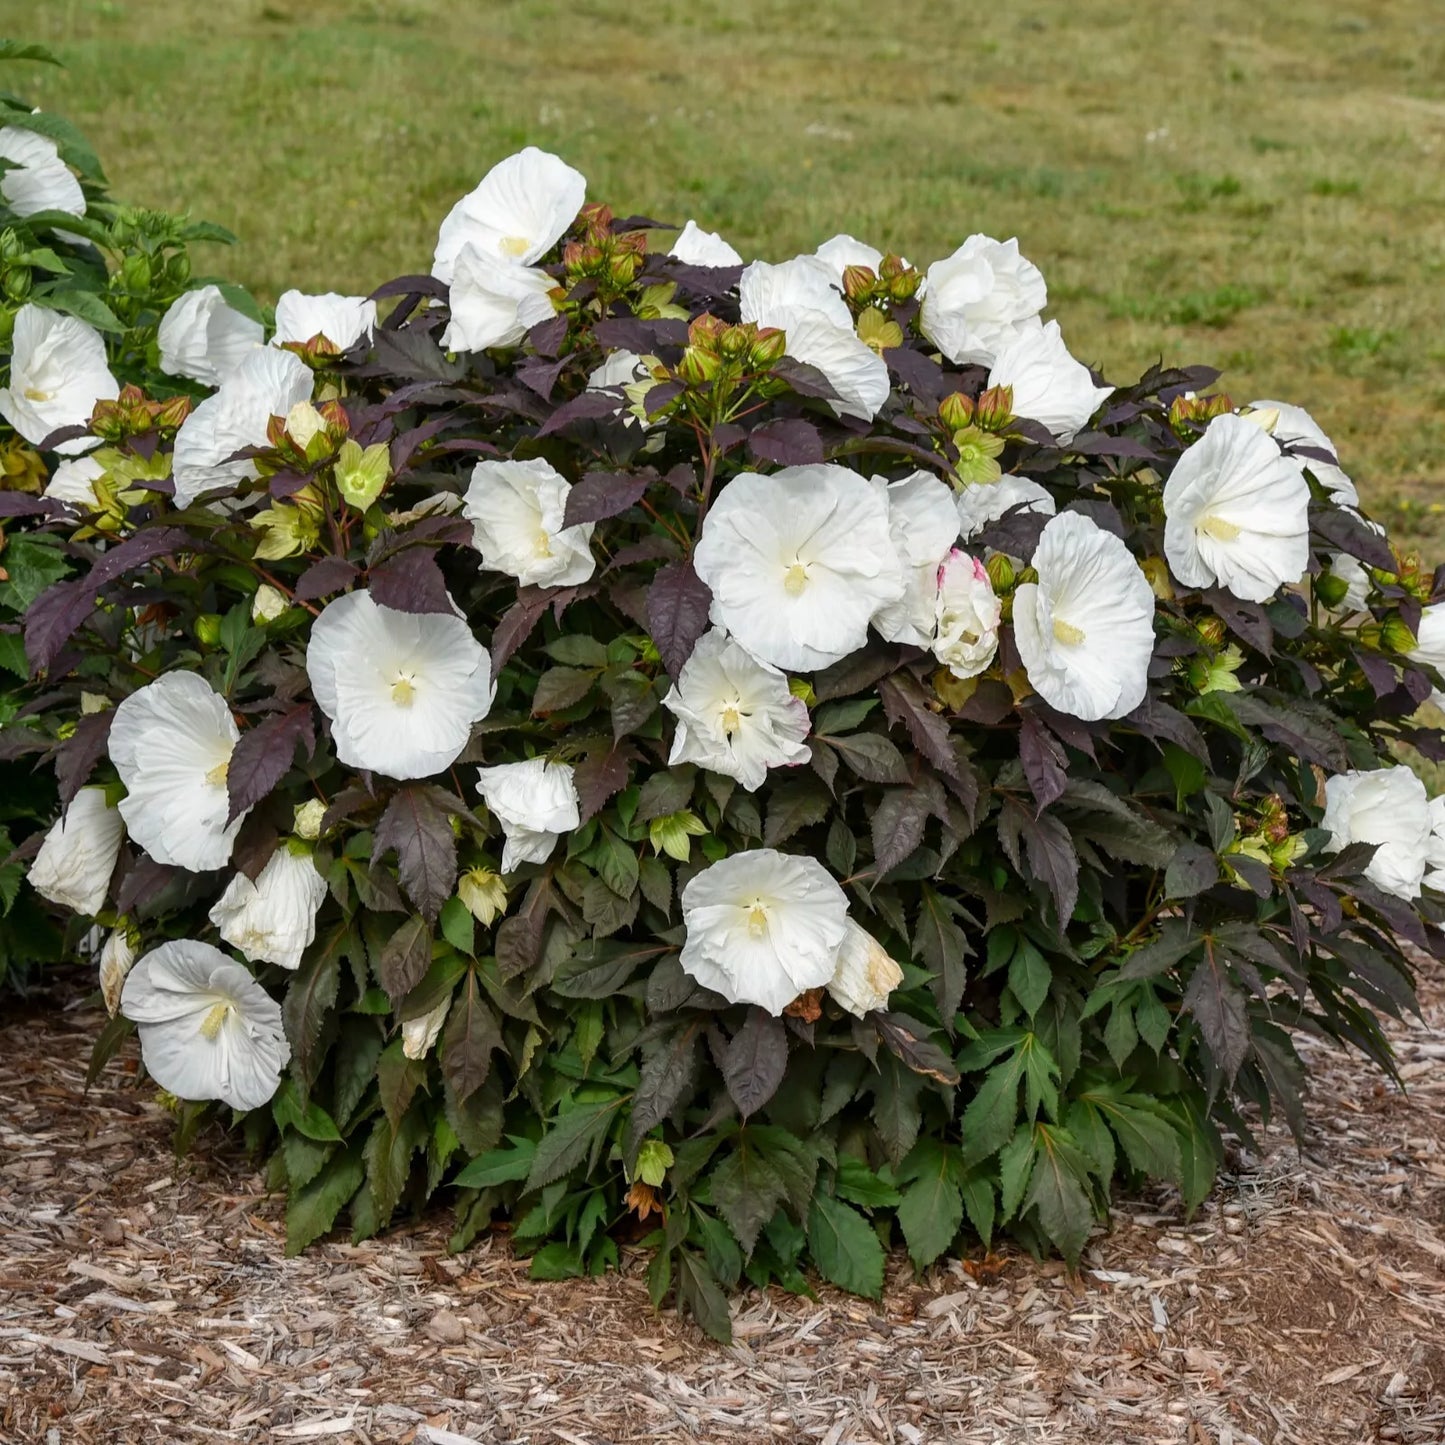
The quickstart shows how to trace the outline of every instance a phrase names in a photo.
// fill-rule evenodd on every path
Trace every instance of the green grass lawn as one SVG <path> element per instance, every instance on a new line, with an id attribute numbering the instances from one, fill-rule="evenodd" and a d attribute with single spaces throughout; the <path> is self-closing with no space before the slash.
<path id="1" fill-rule="evenodd" d="M 38 105 L 70 114 L 91 133 L 121 197 L 221 221 L 243 239 L 238 250 L 206 260 L 270 298 L 286 287 L 363 290 L 397 273 L 427 269 L 438 221 L 494 160 L 528 142 L 557 150 L 589 177 L 589 195 L 627 209 L 717 227 L 745 253 L 780 259 L 845 229 L 926 264 L 976 230 L 1018 238 L 1049 280 L 1050 306 L 1074 352 L 1123 381 L 1159 356 L 1220 365 L 1236 401 L 1273 396 L 1306 404 L 1327 429 L 1378 515 L 1430 546 L 1445 527 L 1445 261 L 1445 7 L 1440 0 L 1216 0 L 1209 6 L 1142 5 L 1110 0 L 1023 0 L 986 6 L 947 0 L 652 0 L 212 0 L 0 0 L 0 33 L 52 44 L 70 68 L 26 67 L 23 80 Z"/>

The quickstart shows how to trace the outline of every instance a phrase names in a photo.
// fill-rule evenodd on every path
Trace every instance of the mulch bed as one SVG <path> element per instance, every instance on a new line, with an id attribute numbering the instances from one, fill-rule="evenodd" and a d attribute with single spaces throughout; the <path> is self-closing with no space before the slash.
<path id="1" fill-rule="evenodd" d="M 1119 1202 L 1111 1228 L 1095 1236 L 1078 1277 L 1020 1255 L 952 1263 L 917 1279 L 900 1256 L 877 1306 L 824 1289 L 816 1301 L 753 1291 L 734 1300 L 736 1344 L 719 1349 L 673 1312 L 650 1310 L 638 1256 L 605 1280 L 535 1285 L 499 1235 L 458 1258 L 446 1255 L 446 1211 L 357 1247 L 334 1241 L 286 1261 L 281 1204 L 229 1142 L 215 1135 L 184 1160 L 170 1151 L 170 1119 L 123 1055 L 88 1094 L 82 1085 L 98 1015 L 88 1002 L 9 1005 L 0 1026 L 0 1439 L 7 1442 L 394 1441 L 456 1445 L 621 1445 L 647 1441 L 901 1442 L 1272 1445 L 1445 1442 L 1445 972 L 1424 964 L 1424 1018 L 1393 1029 L 1407 1095 L 1336 1050 L 1309 1044 L 1316 1081 L 1303 1157 L 1279 1128 L 1266 1131 L 1260 1155 L 1236 1152 L 1212 1199 L 1189 1221 L 1169 1194 Z"/>

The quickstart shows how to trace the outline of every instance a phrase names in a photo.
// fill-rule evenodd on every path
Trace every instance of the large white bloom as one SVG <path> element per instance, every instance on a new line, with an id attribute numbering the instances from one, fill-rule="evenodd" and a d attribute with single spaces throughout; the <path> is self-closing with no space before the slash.
<path id="1" fill-rule="evenodd" d="M 529 267 L 551 249 L 575 219 L 585 200 L 586 178 L 555 155 L 530 146 L 494 165 L 474 190 L 459 200 L 441 225 L 432 270 L 434 276 L 450 285 L 458 256 L 465 246 L 513 267 Z"/>
<path id="2" fill-rule="evenodd" d="M 574 782 L 574 768 L 538 757 L 526 761 L 479 768 L 479 790 L 489 810 L 501 823 L 506 839 L 502 861 L 502 872 L 512 872 L 522 863 L 539 863 L 547 860 L 561 834 L 580 826 L 580 802 Z"/>
<path id="3" fill-rule="evenodd" d="M 904 571 L 890 533 L 887 502 L 870 481 L 841 466 L 824 464 L 785 468 L 769 476 L 746 472 L 732 479 L 712 503 L 694 553 L 695 572 L 712 590 L 711 619 L 757 658 L 781 668 L 815 670 L 836 662 L 865 645 L 869 620 L 881 608 L 902 598 L 905 588 Z"/>
<path id="4" fill-rule="evenodd" d="M 705 231 L 698 227 L 695 220 L 689 219 L 686 225 L 676 238 L 668 254 L 687 264 L 712 267 L 725 267 L 743 264 L 739 253 L 717 233 Z"/>
<path id="5" fill-rule="evenodd" d="M 571 484 L 547 462 L 541 458 L 522 461 L 482 461 L 476 465 L 463 501 L 463 515 L 473 523 L 475 544 L 488 568 L 511 575 L 523 584 L 554 587 L 575 585 L 590 579 L 596 567 L 589 543 L 596 524 L 563 525 Z"/>
<path id="6" fill-rule="evenodd" d="M 456 255 L 449 293 L 450 321 L 441 341 L 445 347 L 455 352 L 475 352 L 495 347 L 519 345 L 532 328 L 556 314 L 549 292 L 558 284 L 540 268 L 513 265 L 469 244 Z"/>
<path id="7" fill-rule="evenodd" d="M 741 320 L 785 331 L 787 355 L 820 371 L 840 399 L 830 403 L 836 413 L 871 420 L 888 397 L 890 386 L 886 363 L 857 336 L 847 304 L 837 288 L 837 275 L 828 261 L 807 254 L 776 265 L 758 261 L 746 267 L 739 284 Z"/>
<path id="8" fill-rule="evenodd" d="M 761 786 L 769 768 L 807 762 L 810 755 L 805 741 L 811 725 L 805 703 L 790 692 L 785 674 L 755 658 L 723 632 L 715 628 L 702 636 L 663 702 L 678 720 L 669 765 L 690 762 L 733 778 L 750 791 Z"/>
<path id="9" fill-rule="evenodd" d="M 1088 368 L 1074 358 L 1064 345 L 1057 321 L 1041 327 L 1023 329 L 1002 344 L 991 366 L 988 385 L 1013 387 L 1013 415 L 1039 422 L 1064 444 L 1072 439 L 1114 389 L 1095 386 Z"/>
<path id="10" fill-rule="evenodd" d="M 798 994 L 831 982 L 847 930 L 847 900 L 841 888 L 822 865 L 812 858 L 759 849 L 733 854 L 698 872 L 682 891 L 682 913 L 687 935 L 680 959 L 683 969 L 703 986 L 723 995 L 729 1002 L 755 1004 L 778 1016 Z"/>
<path id="11" fill-rule="evenodd" d="M 842 1009 L 858 1018 L 863 1018 L 870 1012 L 886 1007 L 890 994 L 903 980 L 903 970 L 870 933 L 849 918 L 843 942 L 839 950 L 835 972 L 827 987 L 829 993 Z"/>
<path id="12" fill-rule="evenodd" d="M 75 216 L 86 215 L 86 201 L 79 181 L 60 157 L 57 144 L 51 138 L 22 127 L 0 126 L 0 161 L 10 162 L 12 167 L 0 175 L 0 197 L 16 216 L 22 218 L 44 211 L 60 211 Z"/>
<path id="13" fill-rule="evenodd" d="M 938 568 L 934 605 L 934 634 L 931 641 L 933 653 L 957 678 L 968 679 L 984 671 L 992 662 L 997 650 L 1002 606 L 982 561 L 961 549 L 954 549 Z"/>
<path id="14" fill-rule="evenodd" d="M 137 957 L 137 950 L 128 928 L 123 921 L 108 936 L 103 946 L 98 965 L 98 980 L 105 1006 L 109 1015 L 113 1018 L 119 1010 L 123 985 Z"/>
<path id="15" fill-rule="evenodd" d="M 1259 400 L 1250 403 L 1250 410 L 1257 413 L 1276 413 L 1278 418 L 1271 432 L 1276 440 L 1287 445 L 1302 445 L 1326 452 L 1338 458 L 1338 449 L 1310 414 L 1300 406 L 1273 400 Z M 1308 457 L 1300 457 L 1300 461 L 1339 504 L 1356 508 L 1359 503 L 1358 492 L 1350 477 L 1340 467 Z"/>
<path id="16" fill-rule="evenodd" d="M 145 954 L 126 977 L 121 1004 L 123 1014 L 137 1026 L 144 1065 L 158 1084 L 181 1099 L 220 1100 L 241 1111 L 259 1107 L 272 1098 L 290 1054 L 279 1006 L 241 964 L 207 943 L 175 939 Z"/>
<path id="17" fill-rule="evenodd" d="M 309 851 L 295 853 L 284 843 L 276 849 L 254 882 L 243 873 L 237 873 L 209 913 L 210 921 L 217 926 L 221 937 L 253 962 L 271 962 L 292 970 L 299 968 L 303 952 L 314 939 L 317 914 L 328 890 Z"/>
<path id="18" fill-rule="evenodd" d="M 103 787 L 81 787 L 62 817 L 51 826 L 28 872 L 30 884 L 45 898 L 89 917 L 102 910 L 124 835 L 124 823 L 118 810 L 108 805 Z"/>
<path id="19" fill-rule="evenodd" d="M 1218 583 L 1240 599 L 1264 602 L 1282 585 L 1297 582 L 1307 569 L 1309 558 L 1308 525 L 1309 490 L 1300 460 L 1283 456 L 1277 442 L 1246 418 L 1228 413 L 1211 420 L 1203 436 L 1184 451 L 1164 487 L 1165 556 L 1176 578 L 1187 587 L 1204 587 Z"/>
<path id="20" fill-rule="evenodd" d="M 264 329 L 260 323 L 228 304 L 217 285 L 208 285 L 181 295 L 168 309 L 157 328 L 161 369 L 169 374 L 187 377 L 210 386 L 218 386 L 231 374 L 248 353 L 264 344 Z"/>
<path id="21" fill-rule="evenodd" d="M 1352 771 L 1326 779 L 1326 807 L 1321 826 L 1332 833 L 1328 851 L 1338 851 L 1356 842 L 1379 845 L 1364 873 L 1382 890 L 1409 901 L 1418 898 L 1432 847 L 1432 815 L 1424 784 L 1404 765 L 1368 771 Z"/>
<path id="22" fill-rule="evenodd" d="M 840 233 L 821 244 L 814 254 L 829 265 L 840 283 L 847 266 L 862 266 L 878 273 L 884 254 L 871 245 L 845 233 Z"/>
<path id="23" fill-rule="evenodd" d="M 10 377 L 8 386 L 0 390 L 0 415 L 28 442 L 37 446 L 60 428 L 87 424 L 97 401 L 116 399 L 120 386 L 108 367 L 104 342 L 99 332 L 80 319 L 29 302 L 16 313 L 11 344 Z M 96 445 L 95 438 L 81 437 L 62 443 L 55 449 L 62 454 L 76 455 Z"/>
<path id="24" fill-rule="evenodd" d="M 1416 631 L 1416 645 L 1407 655 L 1412 661 L 1430 666 L 1445 676 L 1445 603 L 1437 603 L 1423 607 Z M 1431 700 L 1438 707 L 1445 707 L 1445 694 L 1436 688 Z"/>
<path id="25" fill-rule="evenodd" d="M 902 598 L 879 609 L 871 619 L 874 627 L 884 639 L 926 648 L 932 644 L 939 567 L 959 536 L 959 518 L 952 490 L 937 477 L 918 470 L 903 479 L 889 483 L 877 476 L 871 480 L 886 500 L 891 538 L 904 570 L 906 590 Z"/>
<path id="26" fill-rule="evenodd" d="M 63 502 L 80 513 L 96 510 L 100 504 L 93 484 L 105 474 L 105 468 L 91 456 L 82 456 L 60 463 L 45 484 L 44 496 Z"/>
<path id="27" fill-rule="evenodd" d="M 1430 833 L 1426 849 L 1426 873 L 1423 881 L 1425 885 L 1437 891 L 1445 891 L 1445 796 L 1437 796 L 1429 800 Z"/>
<path id="28" fill-rule="evenodd" d="M 1055 514 L 1056 506 L 1052 495 L 1040 484 L 1022 476 L 1006 474 L 993 483 L 972 483 L 957 494 L 956 501 L 960 522 L 960 533 L 963 540 L 970 540 L 1014 508 L 1021 507 L 1026 511 L 1051 516 Z"/>
<path id="29" fill-rule="evenodd" d="M 1047 300 L 1046 284 L 1040 270 L 1019 254 L 1017 239 L 1002 242 L 977 233 L 966 240 L 953 254 L 929 266 L 923 285 L 919 324 L 922 331 L 952 363 L 993 365 L 1000 352 L 1024 330 L 1037 330 L 1037 319 Z"/>
<path id="30" fill-rule="evenodd" d="M 176 436 L 172 469 L 176 506 L 186 507 L 205 491 L 253 478 L 257 475 L 253 459 L 227 460 L 241 449 L 268 445 L 267 429 L 272 416 L 285 417 L 296 404 L 310 400 L 314 382 L 312 370 L 293 352 L 260 346 L 247 352 L 222 382 L 218 391 L 199 405 L 182 424 Z"/>
<path id="31" fill-rule="evenodd" d="M 117 705 L 108 740 L 109 754 L 128 792 L 118 807 L 132 838 L 157 862 L 200 872 L 224 867 L 245 812 L 228 825 L 227 767 L 240 733 L 224 699 L 198 674 L 172 671 L 139 689 Z"/>
<path id="32" fill-rule="evenodd" d="M 1031 685 L 1054 709 L 1087 720 L 1124 717 L 1143 700 L 1154 641 L 1154 595 L 1145 575 L 1123 541 L 1078 512 L 1055 516 L 1044 528 L 1032 561 L 1039 581 L 1020 585 L 1014 595 L 1013 618 L 1017 647 Z"/>
<path id="33" fill-rule="evenodd" d="M 330 720 L 338 759 L 345 764 L 398 779 L 426 778 L 448 768 L 467 745 L 473 724 L 487 715 L 495 693 L 488 656 L 463 618 L 452 614 L 402 612 L 377 604 L 365 590 L 333 599 L 314 620 L 305 661 L 316 701 Z"/>
<path id="34" fill-rule="evenodd" d="M 377 321 L 377 304 L 367 298 L 336 293 L 308 294 L 292 288 L 278 298 L 275 311 L 276 329 L 271 343 L 307 343 L 320 334 L 341 352 L 346 352 L 363 339 L 370 340 Z"/>

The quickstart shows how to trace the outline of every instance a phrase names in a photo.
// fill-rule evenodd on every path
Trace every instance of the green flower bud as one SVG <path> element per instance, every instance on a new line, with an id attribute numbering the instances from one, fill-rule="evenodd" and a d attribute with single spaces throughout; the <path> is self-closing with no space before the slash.
<path id="1" fill-rule="evenodd" d="M 1332 571 L 1326 570 L 1315 579 L 1314 589 L 1316 597 L 1326 607 L 1332 609 L 1338 608 L 1344 602 L 1349 590 L 1349 584 Z"/>
<path id="2" fill-rule="evenodd" d="M 750 364 L 757 370 L 765 370 L 770 368 L 784 357 L 786 350 L 786 333 L 779 328 L 760 328 L 749 355 Z"/>
<path id="3" fill-rule="evenodd" d="M 996 594 L 1001 594 L 1012 590 L 1016 582 L 1016 573 L 1011 559 L 1002 553 L 996 553 L 985 561 L 985 569 Z"/>
<path id="4" fill-rule="evenodd" d="M 1411 629 L 1398 614 L 1393 614 L 1384 621 L 1381 633 L 1381 643 L 1385 649 L 1401 654 L 1408 653 L 1416 648 L 1417 642 L 1415 635 Z"/>
<path id="5" fill-rule="evenodd" d="M 197 639 L 205 646 L 213 647 L 219 644 L 222 619 L 219 614 L 208 613 L 200 615 L 196 620 L 195 631 Z"/>
<path id="6" fill-rule="evenodd" d="M 971 398 L 960 391 L 945 397 L 939 405 L 939 416 L 945 427 L 951 432 L 963 431 L 972 424 L 974 415 L 974 404 Z"/>

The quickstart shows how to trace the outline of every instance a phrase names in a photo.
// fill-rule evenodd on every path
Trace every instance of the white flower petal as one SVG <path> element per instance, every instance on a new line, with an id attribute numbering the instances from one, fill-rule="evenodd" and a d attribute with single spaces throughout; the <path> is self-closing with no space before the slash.
<path id="1" fill-rule="evenodd" d="M 137 951 L 126 926 L 118 926 L 109 935 L 104 943 L 98 965 L 98 981 L 108 1014 L 113 1018 L 119 1010 L 124 983 L 137 957 Z"/>
<path id="2" fill-rule="evenodd" d="M 450 322 L 441 342 L 447 349 L 458 352 L 475 352 L 495 347 L 519 345 L 533 327 L 556 314 L 549 292 L 558 284 L 541 269 L 510 264 L 468 244 L 456 255 L 449 293 Z"/>
<path id="3" fill-rule="evenodd" d="M 884 254 L 876 248 L 846 233 L 836 235 L 820 245 L 814 254 L 829 265 L 840 283 L 847 266 L 863 266 L 878 274 Z"/>
<path id="4" fill-rule="evenodd" d="M 14 164 L 0 176 L 0 197 L 17 217 L 25 218 L 44 211 L 60 211 L 77 217 L 86 215 L 85 196 L 79 181 L 60 157 L 57 144 L 50 138 L 23 127 L 0 126 L 0 159 Z"/>
<path id="5" fill-rule="evenodd" d="M 1272 433 L 1276 440 L 1287 445 L 1302 445 L 1326 452 L 1338 458 L 1338 449 L 1314 419 L 1304 408 L 1274 400 L 1259 400 L 1248 404 L 1253 412 L 1277 412 L 1278 418 Z M 1354 483 L 1338 464 L 1333 465 L 1308 457 L 1299 457 L 1300 462 L 1332 496 L 1335 502 L 1344 506 L 1359 507 L 1359 496 Z"/>
<path id="6" fill-rule="evenodd" d="M 349 296 L 333 292 L 311 295 L 292 289 L 282 294 L 276 304 L 276 330 L 271 343 L 306 343 L 321 334 L 344 354 L 364 339 L 369 341 L 377 323 L 377 303 L 363 297 Z"/>
<path id="7" fill-rule="evenodd" d="M 1356 842 L 1379 845 L 1365 873 L 1381 890 L 1410 901 L 1419 896 L 1427 865 L 1437 845 L 1432 837 L 1435 818 L 1422 781 L 1405 766 L 1394 766 L 1370 771 L 1351 771 L 1325 780 L 1326 806 L 1321 826 L 1331 832 L 1329 851 L 1338 851 Z"/>
<path id="8" fill-rule="evenodd" d="M 886 1008 L 890 994 L 903 980 L 903 969 L 871 935 L 849 918 L 843 942 L 839 950 L 835 974 L 826 987 L 830 995 L 846 1012 L 863 1019 L 869 1012 Z"/>
<path id="9" fill-rule="evenodd" d="M 511 575 L 523 584 L 554 587 L 577 585 L 591 578 L 596 567 L 589 543 L 596 524 L 590 523 L 562 526 L 571 485 L 544 459 L 522 461 L 483 461 L 475 466 L 463 503 L 463 515 L 473 523 L 475 544 L 488 568 Z"/>
<path id="10" fill-rule="evenodd" d="M 184 376 L 217 387 L 233 372 L 248 353 L 264 344 L 264 327 L 227 303 L 218 286 L 208 285 L 181 295 L 170 307 L 160 322 L 157 335 L 161 369 L 169 374 Z"/>
<path id="11" fill-rule="evenodd" d="M 821 312 L 800 306 L 777 311 L 777 320 L 767 325 L 780 325 L 785 331 L 787 355 L 820 371 L 839 398 L 829 403 L 837 414 L 872 420 L 889 396 L 890 385 L 886 362 L 856 335 L 851 325 L 839 326 Z"/>
<path id="12" fill-rule="evenodd" d="M 873 626 L 884 639 L 926 648 L 932 645 L 940 564 L 947 557 L 959 535 L 959 519 L 953 491 L 936 476 L 918 470 L 903 479 L 889 483 L 878 477 L 872 479 L 874 486 L 882 491 L 888 507 L 890 534 L 904 569 L 906 589 L 902 598 L 879 609 L 872 618 Z"/>
<path id="13" fill-rule="evenodd" d="M 110 878 L 114 871 L 125 830 L 120 812 L 107 804 L 104 788 L 89 786 L 79 790 L 61 817 L 52 825 L 28 870 L 29 884 L 46 899 L 91 918 L 104 908 Z"/>
<path id="14" fill-rule="evenodd" d="M 1069 443 L 1114 389 L 1095 386 L 1088 368 L 1071 356 L 1063 342 L 1057 321 L 1039 328 L 1024 329 L 1002 343 L 995 358 L 988 377 L 990 387 L 1007 385 L 1013 388 L 1013 414 L 1039 422 L 1063 443 Z"/>
<path id="15" fill-rule="evenodd" d="M 36 446 L 60 428 L 87 424 L 97 401 L 116 399 L 120 385 L 109 369 L 104 342 L 99 332 L 78 318 L 28 302 L 15 315 L 11 346 L 9 385 L 0 390 L 0 413 L 22 438 Z M 97 445 L 94 437 L 84 437 L 61 443 L 55 450 L 64 455 L 77 455 Z"/>
<path id="16" fill-rule="evenodd" d="M 687 264 L 711 267 L 725 267 L 743 264 L 739 253 L 717 233 L 700 230 L 695 220 L 689 219 L 686 225 L 674 242 L 668 254 Z"/>
<path id="17" fill-rule="evenodd" d="M 950 256 L 929 266 L 921 292 L 920 329 L 949 360 L 957 364 L 993 365 L 1000 351 L 1023 334 L 1037 329 L 1039 314 L 1048 300 L 1044 278 L 1037 268 L 1019 253 L 1016 238 L 1003 242 L 975 233 Z"/>
<path id="18" fill-rule="evenodd" d="M 1041 485 L 1029 479 L 1011 474 L 1006 474 L 993 483 L 977 483 L 966 486 L 956 497 L 963 541 L 970 540 L 1016 507 L 1053 517 L 1057 508 L 1052 495 Z"/>
<path id="19" fill-rule="evenodd" d="M 938 568 L 934 605 L 934 634 L 930 642 L 935 656 L 958 678 L 967 679 L 978 675 L 990 666 L 997 651 L 1002 606 L 982 561 L 960 549 L 954 549 Z"/>
<path id="20" fill-rule="evenodd" d="M 743 272 L 738 286 L 741 320 L 767 327 L 786 327 L 786 318 L 799 309 L 818 313 L 833 325 L 849 332 L 853 330 L 852 316 L 838 286 L 838 274 L 829 262 L 812 255 L 801 255 L 782 263 L 752 262 Z"/>
<path id="21" fill-rule="evenodd" d="M 104 467 L 91 456 L 82 456 L 59 464 L 49 479 L 44 489 L 45 496 L 62 502 L 81 513 L 97 510 L 99 503 L 93 484 L 106 473 Z"/>
<path id="22" fill-rule="evenodd" d="M 252 962 L 271 962 L 292 970 L 299 968 L 304 950 L 314 941 L 316 917 L 328 890 L 309 852 L 294 853 L 283 843 L 272 855 L 253 883 L 244 873 L 236 874 L 208 915 L 222 937 Z"/>
<path id="23" fill-rule="evenodd" d="M 522 863 L 541 863 L 549 857 L 560 835 L 580 825 L 580 806 L 572 766 L 537 758 L 478 769 L 479 790 L 489 810 L 502 825 L 506 840 L 501 869 L 509 873 Z"/>

